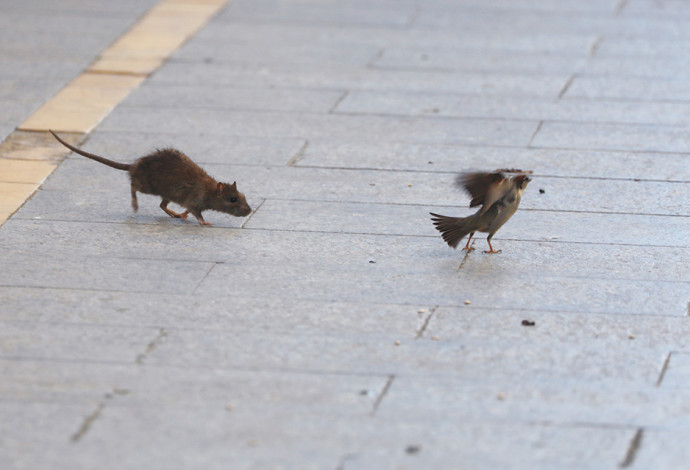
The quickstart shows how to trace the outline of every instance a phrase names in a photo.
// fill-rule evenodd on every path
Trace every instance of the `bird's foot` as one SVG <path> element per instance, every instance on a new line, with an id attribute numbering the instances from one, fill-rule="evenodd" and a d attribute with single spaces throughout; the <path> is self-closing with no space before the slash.
<path id="1" fill-rule="evenodd" d="M 485 253 L 490 254 L 497 254 L 502 252 L 502 250 L 493 250 L 482 251 Z"/>

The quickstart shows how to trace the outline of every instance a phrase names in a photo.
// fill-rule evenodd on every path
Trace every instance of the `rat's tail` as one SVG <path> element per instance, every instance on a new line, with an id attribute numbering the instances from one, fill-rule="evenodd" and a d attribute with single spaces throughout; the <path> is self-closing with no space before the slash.
<path id="1" fill-rule="evenodd" d="M 77 148 L 66 142 L 59 137 L 51 130 L 48 131 L 62 144 L 66 147 L 74 152 L 86 157 L 107 165 L 116 169 L 128 171 L 132 165 L 126 164 L 120 163 L 89 153 Z"/>
<path id="2" fill-rule="evenodd" d="M 441 232 L 443 238 L 452 248 L 456 248 L 459 242 L 467 235 L 472 232 L 476 231 L 476 218 L 474 215 L 464 218 L 452 217 L 429 213 L 432 217 L 432 221 L 438 231 Z"/>

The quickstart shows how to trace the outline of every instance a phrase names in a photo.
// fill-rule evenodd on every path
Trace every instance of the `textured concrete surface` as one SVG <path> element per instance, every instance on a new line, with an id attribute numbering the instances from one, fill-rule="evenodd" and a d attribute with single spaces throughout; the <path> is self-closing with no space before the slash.
<path id="1" fill-rule="evenodd" d="M 306 2 L 286 0 L 234 0 L 109 115 L 82 144 L 85 149 L 126 163 L 166 145 L 182 149 L 218 179 L 237 182 L 256 212 L 243 219 L 209 212 L 210 229 L 164 215 L 153 196 L 141 196 L 139 213 L 131 212 L 127 175 L 74 154 L 67 158 L 24 206 L 0 227 L 0 469 L 199 469 L 679 469 L 690 457 L 682 438 L 690 416 L 690 177 L 688 29 L 690 5 L 682 1 L 373 0 Z M 52 2 L 33 0 L 0 5 L 0 85 L 3 138 L 122 35 L 154 2 Z M 470 255 L 447 248 L 431 224 L 427 213 L 470 214 L 467 197 L 452 187 L 454 173 L 462 169 L 522 168 L 535 171 L 519 211 L 494 239 L 501 255 L 483 255 L 486 241 L 479 236 Z"/>

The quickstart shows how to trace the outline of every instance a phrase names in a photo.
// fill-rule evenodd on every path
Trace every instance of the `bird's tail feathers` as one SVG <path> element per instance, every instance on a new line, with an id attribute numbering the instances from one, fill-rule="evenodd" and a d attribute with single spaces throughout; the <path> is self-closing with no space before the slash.
<path id="1" fill-rule="evenodd" d="M 432 217 L 432 221 L 436 228 L 442 235 L 443 239 L 453 248 L 456 248 L 460 241 L 468 234 L 475 231 L 476 227 L 474 223 L 474 216 L 471 216 L 463 218 L 446 216 L 430 213 Z"/>

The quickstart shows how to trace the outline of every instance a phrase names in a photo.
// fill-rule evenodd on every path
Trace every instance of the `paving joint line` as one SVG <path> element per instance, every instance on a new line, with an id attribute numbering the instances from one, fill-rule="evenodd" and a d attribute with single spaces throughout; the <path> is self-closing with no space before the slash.
<path id="1" fill-rule="evenodd" d="M 589 53 L 588 55 L 590 58 L 594 56 L 597 52 L 600 46 L 604 39 L 603 35 L 599 34 L 595 39 L 589 49 Z"/>
<path id="2" fill-rule="evenodd" d="M 309 145 L 309 140 L 305 139 L 303 144 L 299 150 L 291 157 L 285 166 L 292 167 L 294 167 L 303 157 Z"/>
<path id="3" fill-rule="evenodd" d="M 577 73 L 573 73 L 567 80 L 564 85 L 559 92 L 557 96 L 558 100 L 562 99 L 563 97 L 569 89 L 575 79 L 577 75 Z"/>
<path id="4" fill-rule="evenodd" d="M 627 468 L 633 465 L 638 451 L 642 443 L 644 432 L 644 427 L 639 427 L 635 433 L 630 443 L 629 447 L 623 460 L 619 465 L 619 468 Z"/>
<path id="5" fill-rule="evenodd" d="M 438 307 L 438 305 L 434 305 L 436 306 L 431 307 L 428 314 L 425 319 L 422 325 L 417 332 L 414 339 L 416 340 L 421 338 L 426 330 L 429 324 L 431 319 L 435 312 Z"/>
<path id="6" fill-rule="evenodd" d="M 412 12 L 409 17 L 405 23 L 405 28 L 409 28 L 412 27 L 421 14 L 421 9 L 419 6 L 415 6 Z"/>
<path id="7" fill-rule="evenodd" d="M 385 47 L 379 49 L 370 60 L 366 63 L 365 68 L 373 69 L 377 68 L 374 64 L 380 59 L 382 58 L 385 51 Z"/>
<path id="8" fill-rule="evenodd" d="M 620 0 L 614 8 L 614 16 L 616 16 L 620 15 L 623 9 L 627 6 L 628 0 Z"/>
<path id="9" fill-rule="evenodd" d="M 125 395 L 129 393 L 129 390 L 124 389 L 114 388 L 112 392 L 106 393 L 98 404 L 96 408 L 92 413 L 85 417 L 80 427 L 72 436 L 70 440 L 74 443 L 80 441 L 89 430 L 95 421 L 98 419 L 108 403 L 117 395 Z"/>
<path id="10" fill-rule="evenodd" d="M 239 229 L 245 229 L 245 228 L 248 223 L 264 204 L 264 203 L 268 200 L 264 198 L 259 204 L 250 214 L 241 225 Z"/>
<path id="11" fill-rule="evenodd" d="M 335 114 L 336 112 L 337 107 L 344 101 L 351 91 L 347 90 L 343 92 L 343 93 L 336 101 L 335 103 L 329 111 L 328 114 Z"/>
<path id="12" fill-rule="evenodd" d="M 666 356 L 656 383 L 656 387 L 660 387 L 662 383 L 669 366 L 671 358 L 673 351 L 669 351 Z"/>
<path id="13" fill-rule="evenodd" d="M 192 295 L 196 294 L 196 292 L 203 283 L 208 277 L 210 274 L 215 268 L 217 264 L 224 264 L 221 262 L 214 262 L 210 267 L 202 278 L 197 284 L 192 291 Z"/>
<path id="14" fill-rule="evenodd" d="M 460 263 L 456 271 L 460 271 L 466 262 L 469 256 L 470 252 L 474 251 L 474 246 L 476 239 L 472 239 L 471 243 L 469 246 L 470 249 L 466 250 Z"/>
<path id="15" fill-rule="evenodd" d="M 528 148 L 532 148 L 532 144 L 540 130 L 541 130 L 544 123 L 544 120 L 540 120 L 538 123 L 536 128 L 528 142 L 526 146 Z"/>
<path id="16" fill-rule="evenodd" d="M 141 365 L 148 356 L 151 353 L 158 347 L 167 336 L 167 330 L 163 328 L 159 328 L 158 335 L 149 343 L 144 351 L 137 356 L 134 362 Z"/>
<path id="17" fill-rule="evenodd" d="M 355 460 L 358 456 L 358 454 L 352 453 L 345 453 L 339 460 L 336 466 L 335 470 L 345 470 L 345 465 L 347 461 L 351 460 Z"/>
<path id="18" fill-rule="evenodd" d="M 391 374 L 387 376 L 387 380 L 382 390 L 377 397 L 374 403 L 370 414 L 372 417 L 375 416 L 381 403 L 388 393 L 391 386 L 396 376 L 395 374 Z"/>

